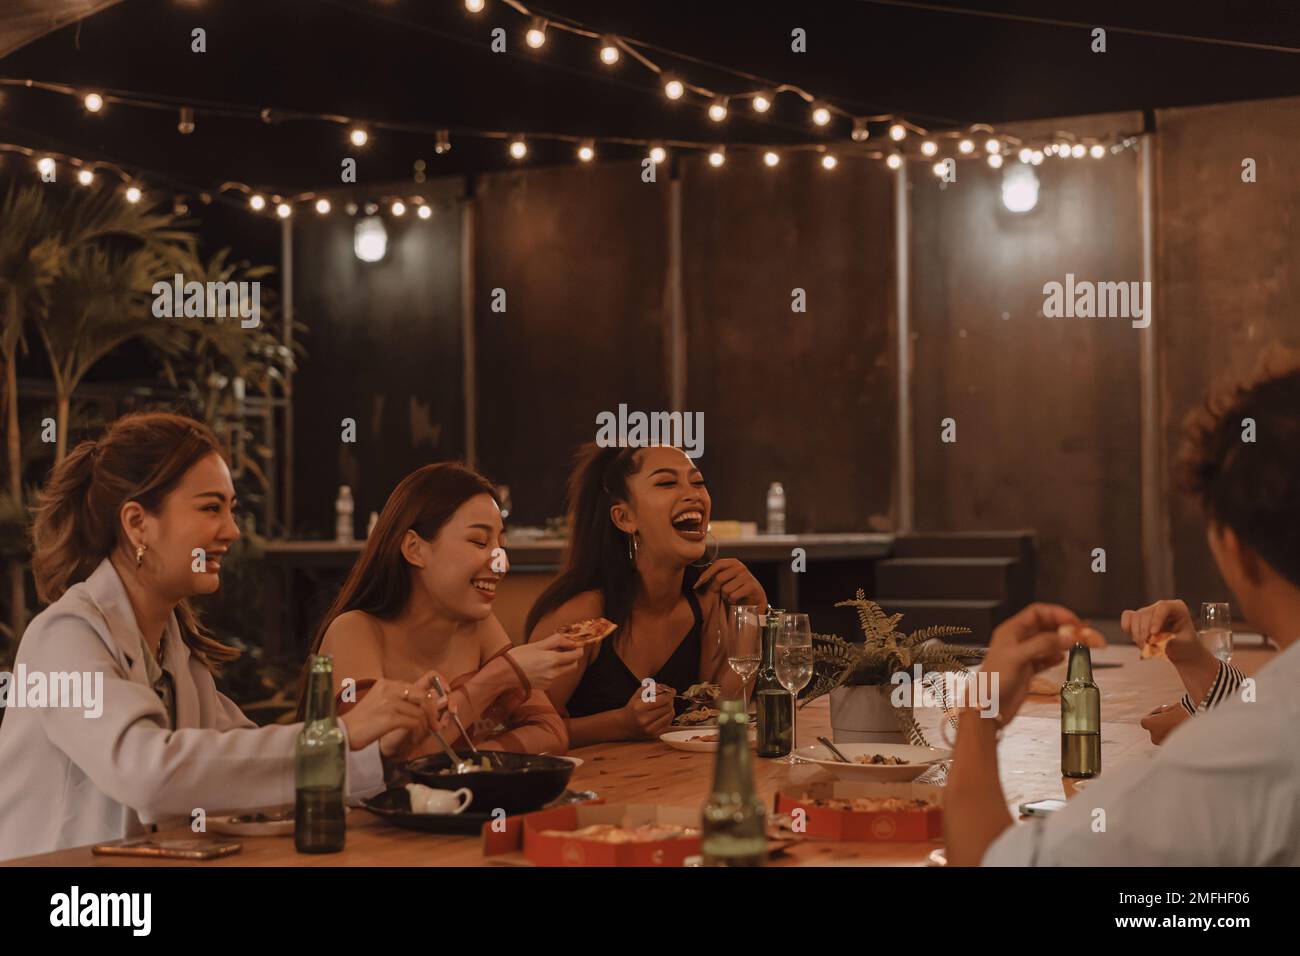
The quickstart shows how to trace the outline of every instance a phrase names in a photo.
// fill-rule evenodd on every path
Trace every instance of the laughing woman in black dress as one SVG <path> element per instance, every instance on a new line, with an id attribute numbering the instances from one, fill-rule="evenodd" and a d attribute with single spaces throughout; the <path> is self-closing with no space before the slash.
<path id="1" fill-rule="evenodd" d="M 567 722 L 571 748 L 604 741 L 655 738 L 672 724 L 674 694 L 702 681 L 722 684 L 724 696 L 740 696 L 740 681 L 730 670 L 716 636 L 721 615 L 728 604 L 767 605 L 763 588 L 739 560 L 720 558 L 701 571 L 712 504 L 701 473 L 680 449 L 664 446 L 641 448 L 605 448 L 589 445 L 581 449 L 569 485 L 570 543 L 563 572 L 542 594 L 529 613 L 525 629 L 530 641 L 542 639 L 568 623 L 603 615 L 619 628 L 599 644 L 586 648 L 582 663 L 550 687 L 547 693 Z M 643 700 L 643 682 L 651 678 L 658 686 L 653 701 Z"/>

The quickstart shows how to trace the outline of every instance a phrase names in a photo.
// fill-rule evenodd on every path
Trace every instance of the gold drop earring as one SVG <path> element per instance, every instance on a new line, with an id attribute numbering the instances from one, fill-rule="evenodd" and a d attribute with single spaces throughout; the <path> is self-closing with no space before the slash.
<path id="1" fill-rule="evenodd" d="M 147 548 L 145 544 L 137 544 L 135 550 L 136 567 L 140 568 L 142 565 L 144 555 Z"/>

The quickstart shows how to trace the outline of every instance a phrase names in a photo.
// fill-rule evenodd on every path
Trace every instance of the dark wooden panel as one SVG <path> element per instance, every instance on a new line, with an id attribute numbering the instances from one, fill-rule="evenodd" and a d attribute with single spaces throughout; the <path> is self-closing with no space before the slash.
<path id="1" fill-rule="evenodd" d="M 1213 381 L 1252 373 L 1262 349 L 1274 342 L 1300 347 L 1295 305 L 1300 296 L 1300 194 L 1295 185 L 1295 148 L 1300 139 L 1300 98 L 1161 111 L 1158 115 L 1158 256 L 1164 343 L 1162 395 L 1167 412 L 1167 439 L 1171 462 L 1181 442 L 1180 422 L 1187 411 L 1198 405 Z M 1170 512 L 1177 594 L 1192 602 L 1231 599 L 1206 548 L 1204 523 L 1193 503 L 1173 492 Z M 1242 160 L 1248 157 L 1257 160 L 1257 182 L 1242 182 Z"/>
<path id="2" fill-rule="evenodd" d="M 339 484 L 350 483 L 356 504 L 357 534 L 363 534 L 369 511 L 379 510 L 396 483 L 414 468 L 429 462 L 461 457 L 465 450 L 461 317 L 461 209 L 443 208 L 430 220 L 419 220 L 412 210 L 399 219 L 384 215 L 389 238 L 386 256 L 377 263 L 362 263 L 353 252 L 353 232 L 357 220 L 339 212 L 348 197 L 340 193 L 333 197 L 336 212 L 324 218 L 301 208 L 294 229 L 295 316 L 309 328 L 302 340 L 309 354 L 295 379 L 296 529 L 299 533 L 334 535 L 334 502 Z M 460 180 L 425 183 L 425 192 L 431 199 L 461 194 Z M 347 416 L 357 421 L 357 443 L 342 444 L 340 421 Z M 401 194 L 414 196 L 420 188 L 403 183 Z M 370 187 L 363 196 L 383 194 Z"/>
<path id="3" fill-rule="evenodd" d="M 735 153 L 722 171 L 695 159 L 683 165 L 683 277 L 687 335 L 687 407 L 704 413 L 706 439 L 702 467 L 711 485 L 716 516 L 763 521 L 768 483 L 781 480 L 787 495 L 788 532 L 888 529 L 896 424 L 894 341 L 892 177 L 881 162 L 845 159 L 832 173 L 820 169 L 812 155 L 789 156 L 773 171 L 753 157 Z M 792 289 L 806 290 L 807 313 L 791 312 Z"/>
<path id="4" fill-rule="evenodd" d="M 482 177 L 476 190 L 475 263 L 475 309 L 479 467 L 493 479 L 511 486 L 515 518 L 534 524 L 563 511 L 563 487 L 576 445 L 596 438 L 596 414 L 625 403 L 633 410 L 667 409 L 665 292 L 668 242 L 668 185 L 665 177 L 653 185 L 641 182 L 638 162 L 526 170 Z M 507 312 L 490 311 L 492 289 L 505 289 Z"/>
<path id="5" fill-rule="evenodd" d="M 961 162 L 956 183 L 943 184 L 923 166 L 914 166 L 912 291 L 913 379 L 917 526 L 922 530 L 1038 529 L 1040 597 L 1069 603 L 1082 613 L 1117 613 L 1141 600 L 1139 342 L 1144 332 L 1122 318 L 1047 319 L 1042 314 L 1044 284 L 1072 273 L 1081 281 L 1141 280 L 1135 153 L 1129 152 L 1099 160 L 1049 160 L 1036 169 L 1041 185 L 1037 208 L 1021 216 L 1006 211 L 1000 200 L 1001 173 L 978 161 Z M 957 421 L 957 442 L 941 443 L 941 419 Z M 1091 551 L 1106 548 L 1107 573 L 1091 572 Z"/>

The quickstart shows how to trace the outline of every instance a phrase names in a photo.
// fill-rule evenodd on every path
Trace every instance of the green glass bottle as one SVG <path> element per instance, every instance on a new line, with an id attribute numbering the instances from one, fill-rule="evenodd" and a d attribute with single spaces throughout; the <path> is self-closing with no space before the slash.
<path id="1" fill-rule="evenodd" d="M 1087 778 L 1099 775 L 1101 768 L 1100 691 L 1093 681 L 1090 654 L 1087 646 L 1078 642 L 1070 651 L 1067 678 L 1061 689 L 1061 748 L 1063 777 Z"/>
<path id="2" fill-rule="evenodd" d="M 793 715 L 791 695 L 779 681 L 775 667 L 775 642 L 781 626 L 784 611 L 770 607 L 763 619 L 762 660 L 755 680 L 754 691 L 757 731 L 757 754 L 762 757 L 782 757 L 791 752 Z"/>
<path id="3" fill-rule="evenodd" d="M 712 790 L 703 807 L 701 847 L 704 866 L 759 866 L 766 860 L 765 808 L 754 787 L 748 736 L 748 717 L 740 700 L 727 700 L 720 703 L 719 739 Z"/>
<path id="4" fill-rule="evenodd" d="M 332 682 L 332 658 L 327 655 L 316 655 L 312 658 L 306 697 L 305 723 L 297 739 L 295 754 L 295 848 L 302 853 L 328 853 L 343 851 L 345 840 L 345 807 L 346 747 L 345 738 L 336 718 Z"/>

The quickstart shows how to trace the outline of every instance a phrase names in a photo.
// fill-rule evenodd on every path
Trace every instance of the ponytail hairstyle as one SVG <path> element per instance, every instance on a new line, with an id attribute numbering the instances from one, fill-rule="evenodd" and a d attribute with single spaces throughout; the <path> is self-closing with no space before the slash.
<path id="1" fill-rule="evenodd" d="M 47 603 L 57 600 L 73 585 L 87 579 L 98 565 L 126 542 L 119 515 L 123 505 L 134 500 L 153 515 L 160 512 L 164 500 L 191 467 L 210 454 L 222 454 L 219 443 L 207 424 L 168 412 L 137 412 L 118 418 L 98 441 L 81 441 L 54 470 L 38 498 L 33 528 L 34 550 L 32 564 L 38 598 Z M 176 609 L 182 639 L 211 671 L 239 656 L 239 652 L 211 638 L 187 600 L 182 600 Z"/>
<path id="2" fill-rule="evenodd" d="M 609 513 L 614 504 L 629 502 L 628 479 L 641 469 L 641 449 L 634 447 L 602 447 L 589 442 L 578 449 L 568 484 L 566 497 L 570 536 L 561 573 L 540 595 L 527 616 L 525 627 L 525 641 L 541 619 L 577 595 L 590 590 L 600 591 L 603 599 L 603 616 L 622 628 L 630 617 L 637 582 L 637 571 L 629 555 L 629 536 L 617 528 Z"/>
<path id="3" fill-rule="evenodd" d="M 318 653 L 328 628 L 338 616 L 352 610 L 360 610 L 383 620 L 390 620 L 399 615 L 409 601 L 412 585 L 412 569 L 402 553 L 402 543 L 407 531 L 412 530 L 424 540 L 432 541 L 463 504 L 479 495 L 487 494 L 500 506 L 500 499 L 494 486 L 479 473 L 456 461 L 422 466 L 404 478 L 391 493 L 342 589 L 324 616 L 312 643 L 300 681 L 298 719 L 305 717 L 305 695 L 311 658 Z"/>

